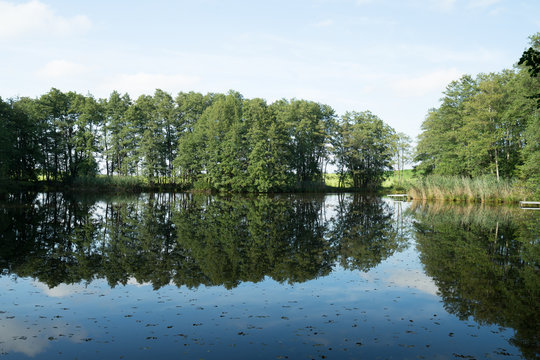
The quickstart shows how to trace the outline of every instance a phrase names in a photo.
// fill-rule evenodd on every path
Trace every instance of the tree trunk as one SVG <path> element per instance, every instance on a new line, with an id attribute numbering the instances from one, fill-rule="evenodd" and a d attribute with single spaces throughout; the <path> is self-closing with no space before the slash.
<path id="1" fill-rule="evenodd" d="M 496 174 L 497 182 L 499 182 L 499 170 L 498 159 L 498 155 L 497 148 L 495 148 L 495 158 Z"/>

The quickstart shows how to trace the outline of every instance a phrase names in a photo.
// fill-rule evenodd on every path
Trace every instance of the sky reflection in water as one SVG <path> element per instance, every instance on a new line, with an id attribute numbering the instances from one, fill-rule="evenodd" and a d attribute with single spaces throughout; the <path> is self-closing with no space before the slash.
<path id="1" fill-rule="evenodd" d="M 521 350 L 510 343 L 515 330 L 477 322 L 472 316 L 461 320 L 444 309 L 449 307 L 442 301 L 435 281 L 424 272 L 415 241 L 416 228 L 411 225 L 419 209 L 407 210 L 410 204 L 379 200 L 378 211 L 388 215 L 386 226 L 390 227 L 393 238 L 406 235 L 388 256 L 365 272 L 349 265 L 367 263 L 355 258 L 342 266 L 341 258 L 347 255 L 365 253 L 365 247 L 354 253 L 354 246 L 341 244 L 347 236 L 333 234 L 336 217 L 344 216 L 337 196 L 315 198 L 321 207 L 316 210 L 325 237 L 336 251 L 330 275 L 315 277 L 302 282 L 277 281 L 267 276 L 260 282 L 241 281 L 231 288 L 201 285 L 190 289 L 186 286 L 166 285 L 155 290 L 151 284 L 139 285 L 132 276 L 125 285 L 119 284 L 111 288 L 106 278 L 74 284 L 61 284 L 51 289 L 35 277 L 22 277 L 4 268 L 4 276 L 0 278 L 1 303 L 0 324 L 0 349 L 5 359 L 28 358 L 127 358 L 246 358 L 332 359 L 385 358 L 522 358 Z M 361 201 L 348 195 L 346 201 Z M 298 207 L 307 200 L 296 199 Z M 377 253 L 389 253 L 374 248 Z M 260 205 L 255 201 L 252 210 Z"/>

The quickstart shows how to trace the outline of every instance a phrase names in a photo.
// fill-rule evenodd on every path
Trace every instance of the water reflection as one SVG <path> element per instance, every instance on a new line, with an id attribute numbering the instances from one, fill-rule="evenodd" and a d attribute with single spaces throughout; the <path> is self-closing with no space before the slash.
<path id="1" fill-rule="evenodd" d="M 242 282 L 259 282 L 267 276 L 279 282 L 298 283 L 329 274 L 333 266 L 339 263 L 346 268 L 367 271 L 403 247 L 406 239 L 396 226 L 389 206 L 379 198 L 368 198 L 361 196 L 337 196 L 330 205 L 324 196 L 228 197 L 212 197 L 187 194 L 150 194 L 128 199 L 97 200 L 76 198 L 60 193 L 36 194 L 24 194 L 9 196 L 1 209 L 0 224 L 2 231 L 0 258 L 3 273 L 35 278 L 53 288 L 61 284 L 72 284 L 104 277 L 111 286 L 125 284 L 134 279 L 139 283 L 150 283 L 156 289 L 169 284 L 191 287 L 221 285 L 231 289 Z"/>
<path id="2" fill-rule="evenodd" d="M 10 195 L 0 201 L 0 284 L 5 308 L 0 310 L 0 351 L 17 359 L 17 354 L 55 358 L 61 350 L 70 359 L 83 349 L 132 358 L 148 358 L 140 352 L 147 351 L 154 357 L 166 358 L 178 354 L 178 341 L 187 358 L 260 357 L 320 358 L 332 355 L 341 358 L 441 358 L 516 357 L 537 358 L 539 353 L 540 283 L 540 214 L 500 207 L 464 206 L 405 204 L 360 195 L 304 196 L 286 195 L 251 197 L 180 194 L 144 194 L 136 197 L 82 198 L 68 193 Z M 128 284 L 148 284 L 137 288 Z M 140 346 L 132 346 L 134 338 Z"/>
<path id="3" fill-rule="evenodd" d="M 339 203 L 330 236 L 338 248 L 340 263 L 344 268 L 366 271 L 376 266 L 382 261 L 390 256 L 396 251 L 403 250 L 407 242 L 403 229 L 403 225 L 401 215 L 395 223 L 393 216 L 393 212 L 383 211 L 384 204 L 376 198 L 356 197 L 343 197 L 339 197 Z"/>
<path id="4" fill-rule="evenodd" d="M 479 324 L 494 324 L 515 329 L 515 334 L 510 343 L 521 349 L 524 357 L 534 359 L 540 354 L 540 220 L 537 213 L 502 207 L 472 206 L 455 206 L 440 204 L 416 205 L 412 210 L 417 221 L 415 225 L 417 244 L 421 260 L 425 267 L 426 273 L 434 279 L 445 306 L 446 310 L 464 320 L 472 316 Z"/>

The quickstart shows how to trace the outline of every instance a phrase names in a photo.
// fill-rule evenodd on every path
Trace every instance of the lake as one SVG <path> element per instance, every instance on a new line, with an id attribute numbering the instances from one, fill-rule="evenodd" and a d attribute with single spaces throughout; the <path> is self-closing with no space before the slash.
<path id="1" fill-rule="evenodd" d="M 119 197 L 89 196 L 60 193 L 4 194 L 0 202 L 0 359 L 224 359 L 537 359 L 540 355 L 540 212 L 500 206 L 409 203 L 355 194 L 324 195 L 212 196 L 188 194 L 145 194 Z"/>

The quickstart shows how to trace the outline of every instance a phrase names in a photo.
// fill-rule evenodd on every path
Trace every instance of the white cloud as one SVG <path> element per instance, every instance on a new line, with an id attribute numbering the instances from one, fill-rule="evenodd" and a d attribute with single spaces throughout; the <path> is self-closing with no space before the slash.
<path id="1" fill-rule="evenodd" d="M 152 285 L 150 282 L 146 282 L 140 283 L 136 278 L 132 277 L 130 277 L 127 282 L 128 285 L 133 285 L 137 287 L 151 286 Z"/>
<path id="2" fill-rule="evenodd" d="M 387 27 L 399 25 L 398 21 L 386 17 L 368 16 L 358 16 L 356 17 L 352 17 L 349 23 L 350 25 L 371 26 L 383 26 Z"/>
<path id="3" fill-rule="evenodd" d="M 88 332 L 80 326 L 66 324 L 62 322 L 56 322 L 49 319 L 45 320 L 39 319 L 21 321 L 16 319 L 0 319 L 0 353 L 12 355 L 16 357 L 21 357 L 11 353 L 21 353 L 29 357 L 33 357 L 45 351 L 50 345 L 49 337 L 59 337 L 63 334 L 70 334 L 66 339 L 73 343 L 82 343 L 88 336 Z M 34 326 L 28 326 L 28 323 L 34 323 Z"/>
<path id="4" fill-rule="evenodd" d="M 331 19 L 328 19 L 317 22 L 312 26 L 319 28 L 328 27 L 334 24 L 334 21 Z"/>
<path id="5" fill-rule="evenodd" d="M 13 3 L 6 1 L 0 1 L 0 39 L 12 39 L 21 36 L 27 35 L 40 36 L 53 34 L 56 35 L 67 35 L 74 32 L 85 31 L 89 29 L 91 25 L 90 20 L 85 16 L 79 15 L 71 17 L 64 17 L 57 14 L 48 6 L 37 0 L 33 0 L 28 2 L 20 4 Z"/>
<path id="6" fill-rule="evenodd" d="M 468 5 L 471 8 L 486 8 L 497 4 L 501 2 L 501 0 L 471 0 Z"/>
<path id="7" fill-rule="evenodd" d="M 454 9 L 456 2 L 456 0 L 434 0 L 435 5 L 440 9 L 445 11 L 449 11 Z"/>
<path id="8" fill-rule="evenodd" d="M 71 295 L 80 291 L 84 288 L 80 285 L 75 285 L 61 284 L 55 287 L 51 288 L 46 284 L 41 282 L 36 281 L 32 284 L 37 288 L 40 289 L 43 293 L 50 297 L 60 298 Z"/>
<path id="9" fill-rule="evenodd" d="M 425 293 L 437 296 L 438 294 L 438 288 L 433 279 L 429 277 L 420 271 L 405 270 L 404 272 L 394 273 L 386 280 L 390 283 L 403 287 L 409 287 L 414 288 Z"/>
<path id="10" fill-rule="evenodd" d="M 440 93 L 442 92 L 448 83 L 459 78 L 463 73 L 454 68 L 451 69 L 439 70 L 418 76 L 408 77 L 403 77 L 392 84 L 391 87 L 399 96 L 406 97 L 410 97 L 423 96 L 433 92 Z"/>
<path id="11" fill-rule="evenodd" d="M 357 5 L 365 5 L 370 3 L 374 0 L 357 0 L 355 1 Z"/>
<path id="12" fill-rule="evenodd" d="M 69 77 L 81 74 L 87 72 L 88 68 L 86 66 L 76 63 L 64 60 L 53 60 L 46 64 L 45 66 L 38 70 L 37 75 L 47 78 L 52 78 Z"/>
<path id="13" fill-rule="evenodd" d="M 0 343 L 0 352 L 5 353 L 13 352 L 25 354 L 27 356 L 32 357 L 44 351 L 48 344 L 47 340 L 40 334 L 38 329 L 26 325 L 15 319 L 2 319 L 0 322 L 0 339 L 3 339 Z"/>
<path id="14" fill-rule="evenodd" d="M 179 74 L 170 75 L 146 73 L 141 72 L 134 74 L 121 74 L 116 76 L 112 79 L 101 86 L 103 90 L 110 93 L 111 91 L 116 90 L 122 92 L 126 92 L 133 96 L 144 94 L 152 94 L 156 88 L 175 93 L 181 90 L 192 90 L 193 86 L 199 82 L 199 78 L 195 76 L 190 76 Z"/>

